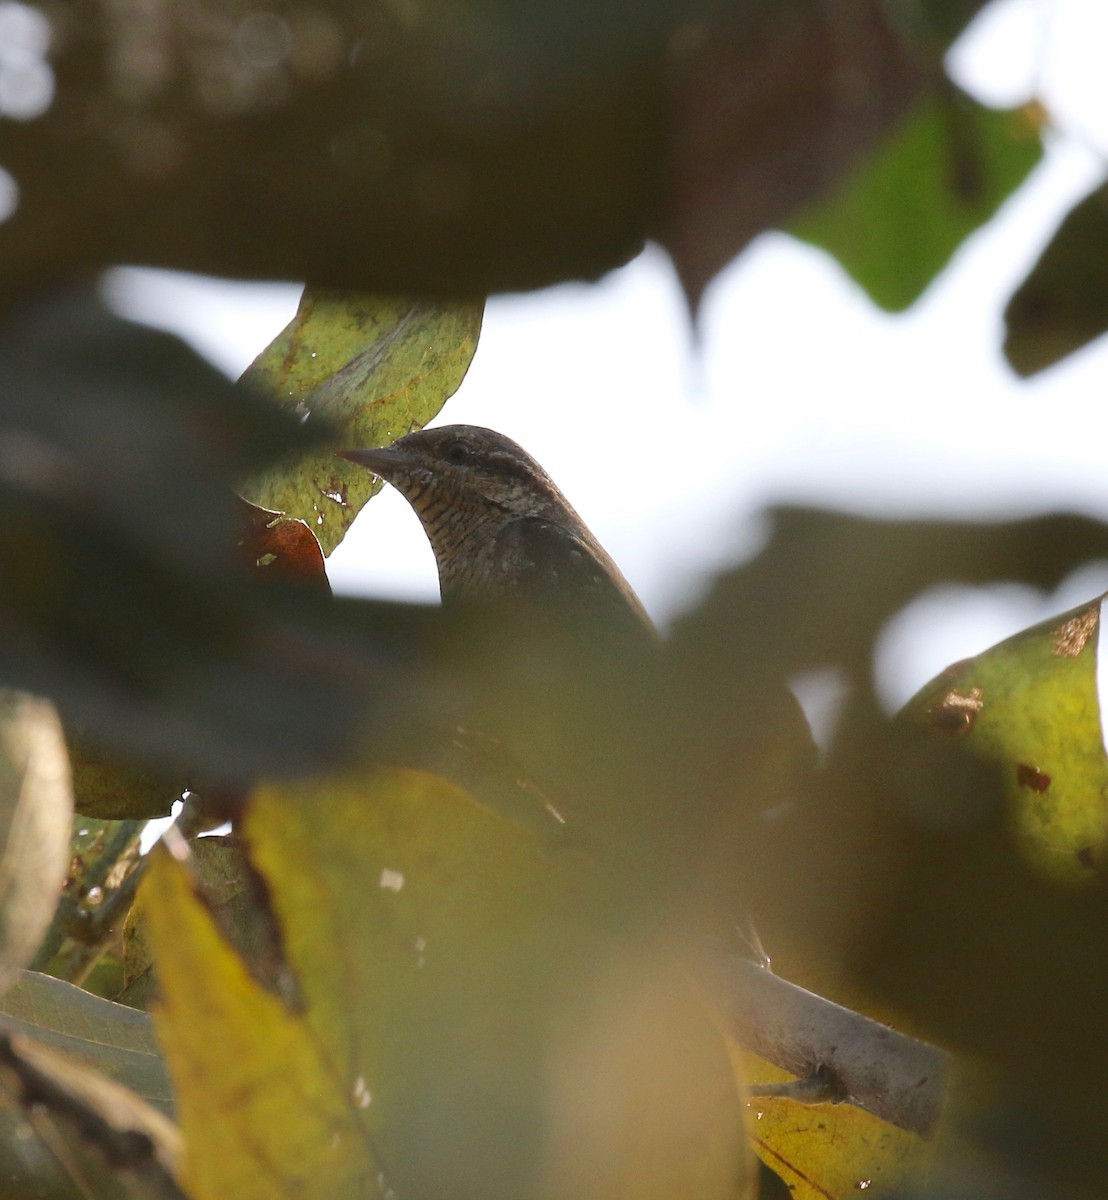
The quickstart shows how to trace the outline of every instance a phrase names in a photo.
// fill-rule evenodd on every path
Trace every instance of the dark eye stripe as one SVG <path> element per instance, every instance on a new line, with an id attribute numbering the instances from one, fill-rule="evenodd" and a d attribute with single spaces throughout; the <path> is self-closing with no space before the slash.
<path id="1" fill-rule="evenodd" d="M 538 471 L 536 465 L 522 462 L 509 456 L 490 456 L 489 460 L 494 469 L 496 475 L 516 480 L 527 481 L 537 477 L 542 478 L 542 472 Z"/>

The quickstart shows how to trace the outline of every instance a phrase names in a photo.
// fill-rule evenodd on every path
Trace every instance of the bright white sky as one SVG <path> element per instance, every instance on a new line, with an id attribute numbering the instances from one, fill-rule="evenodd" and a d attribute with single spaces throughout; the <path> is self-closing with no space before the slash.
<path id="1" fill-rule="evenodd" d="M 712 284 L 704 306 L 699 350 L 692 345 L 684 304 L 668 262 L 656 249 L 595 285 L 572 285 L 490 301 L 477 354 L 462 389 L 448 402 L 439 422 L 491 425 L 517 439 L 550 471 L 661 622 L 696 599 L 714 571 L 750 555 L 765 532 L 757 514 L 769 502 L 803 502 L 873 513 L 975 518 L 1020 515 L 1048 508 L 1075 509 L 1108 519 L 1108 475 L 1103 437 L 1108 338 L 1028 383 L 1017 379 L 1000 357 L 1002 307 L 1070 206 L 1103 177 L 1108 159 L 1108 4 L 1103 0 L 997 0 L 955 49 L 952 66 L 959 81 L 988 103 L 1015 105 L 1037 93 L 1064 131 L 1034 176 L 989 226 L 962 248 L 950 267 L 908 315 L 882 315 L 826 255 L 776 234 L 762 238 Z M 929 594 L 895 620 L 878 657 L 878 683 L 887 700 L 897 704 L 950 661 L 977 652 L 1030 623 L 1108 590 L 1108 567 L 1070 580 L 1049 599 L 1015 586 Z M 292 317 L 299 286 L 234 284 L 160 272 L 114 272 L 108 293 L 122 312 L 177 331 L 235 376 Z M 330 562 L 333 581 L 342 590 L 424 599 L 438 595 L 433 560 L 415 517 L 397 494 L 386 488 L 366 509 Z M 616 446 L 623 466 L 614 479 L 608 467 Z"/>

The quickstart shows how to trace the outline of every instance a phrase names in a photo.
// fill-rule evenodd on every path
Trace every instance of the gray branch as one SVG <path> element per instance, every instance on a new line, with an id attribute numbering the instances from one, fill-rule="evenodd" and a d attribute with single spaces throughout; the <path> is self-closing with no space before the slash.
<path id="1" fill-rule="evenodd" d="M 748 959 L 729 953 L 721 964 L 717 956 L 713 982 L 732 1035 L 743 1046 L 799 1078 L 796 1084 L 760 1088 L 754 1094 L 783 1095 L 808 1103 L 846 1101 L 908 1131 L 925 1136 L 934 1131 L 940 1113 L 950 1057 L 941 1050 L 798 987 Z"/>

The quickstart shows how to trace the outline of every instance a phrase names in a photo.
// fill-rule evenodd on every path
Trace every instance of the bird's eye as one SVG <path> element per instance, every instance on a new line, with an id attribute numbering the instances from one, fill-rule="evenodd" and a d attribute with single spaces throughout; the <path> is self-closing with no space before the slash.
<path id="1" fill-rule="evenodd" d="M 470 452 L 468 447 L 463 443 L 459 441 L 453 441 L 447 445 L 444 451 L 444 456 L 447 462 L 456 465 L 460 465 L 464 463 L 468 460 Z"/>

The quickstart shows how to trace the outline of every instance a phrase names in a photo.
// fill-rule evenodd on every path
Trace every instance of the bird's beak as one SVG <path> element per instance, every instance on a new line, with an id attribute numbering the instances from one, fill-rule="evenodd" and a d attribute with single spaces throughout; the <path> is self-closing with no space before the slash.
<path id="1" fill-rule="evenodd" d="M 408 470 L 413 465 L 408 455 L 392 446 L 337 451 L 336 455 L 364 467 L 386 480 L 390 480 L 397 474 Z"/>

